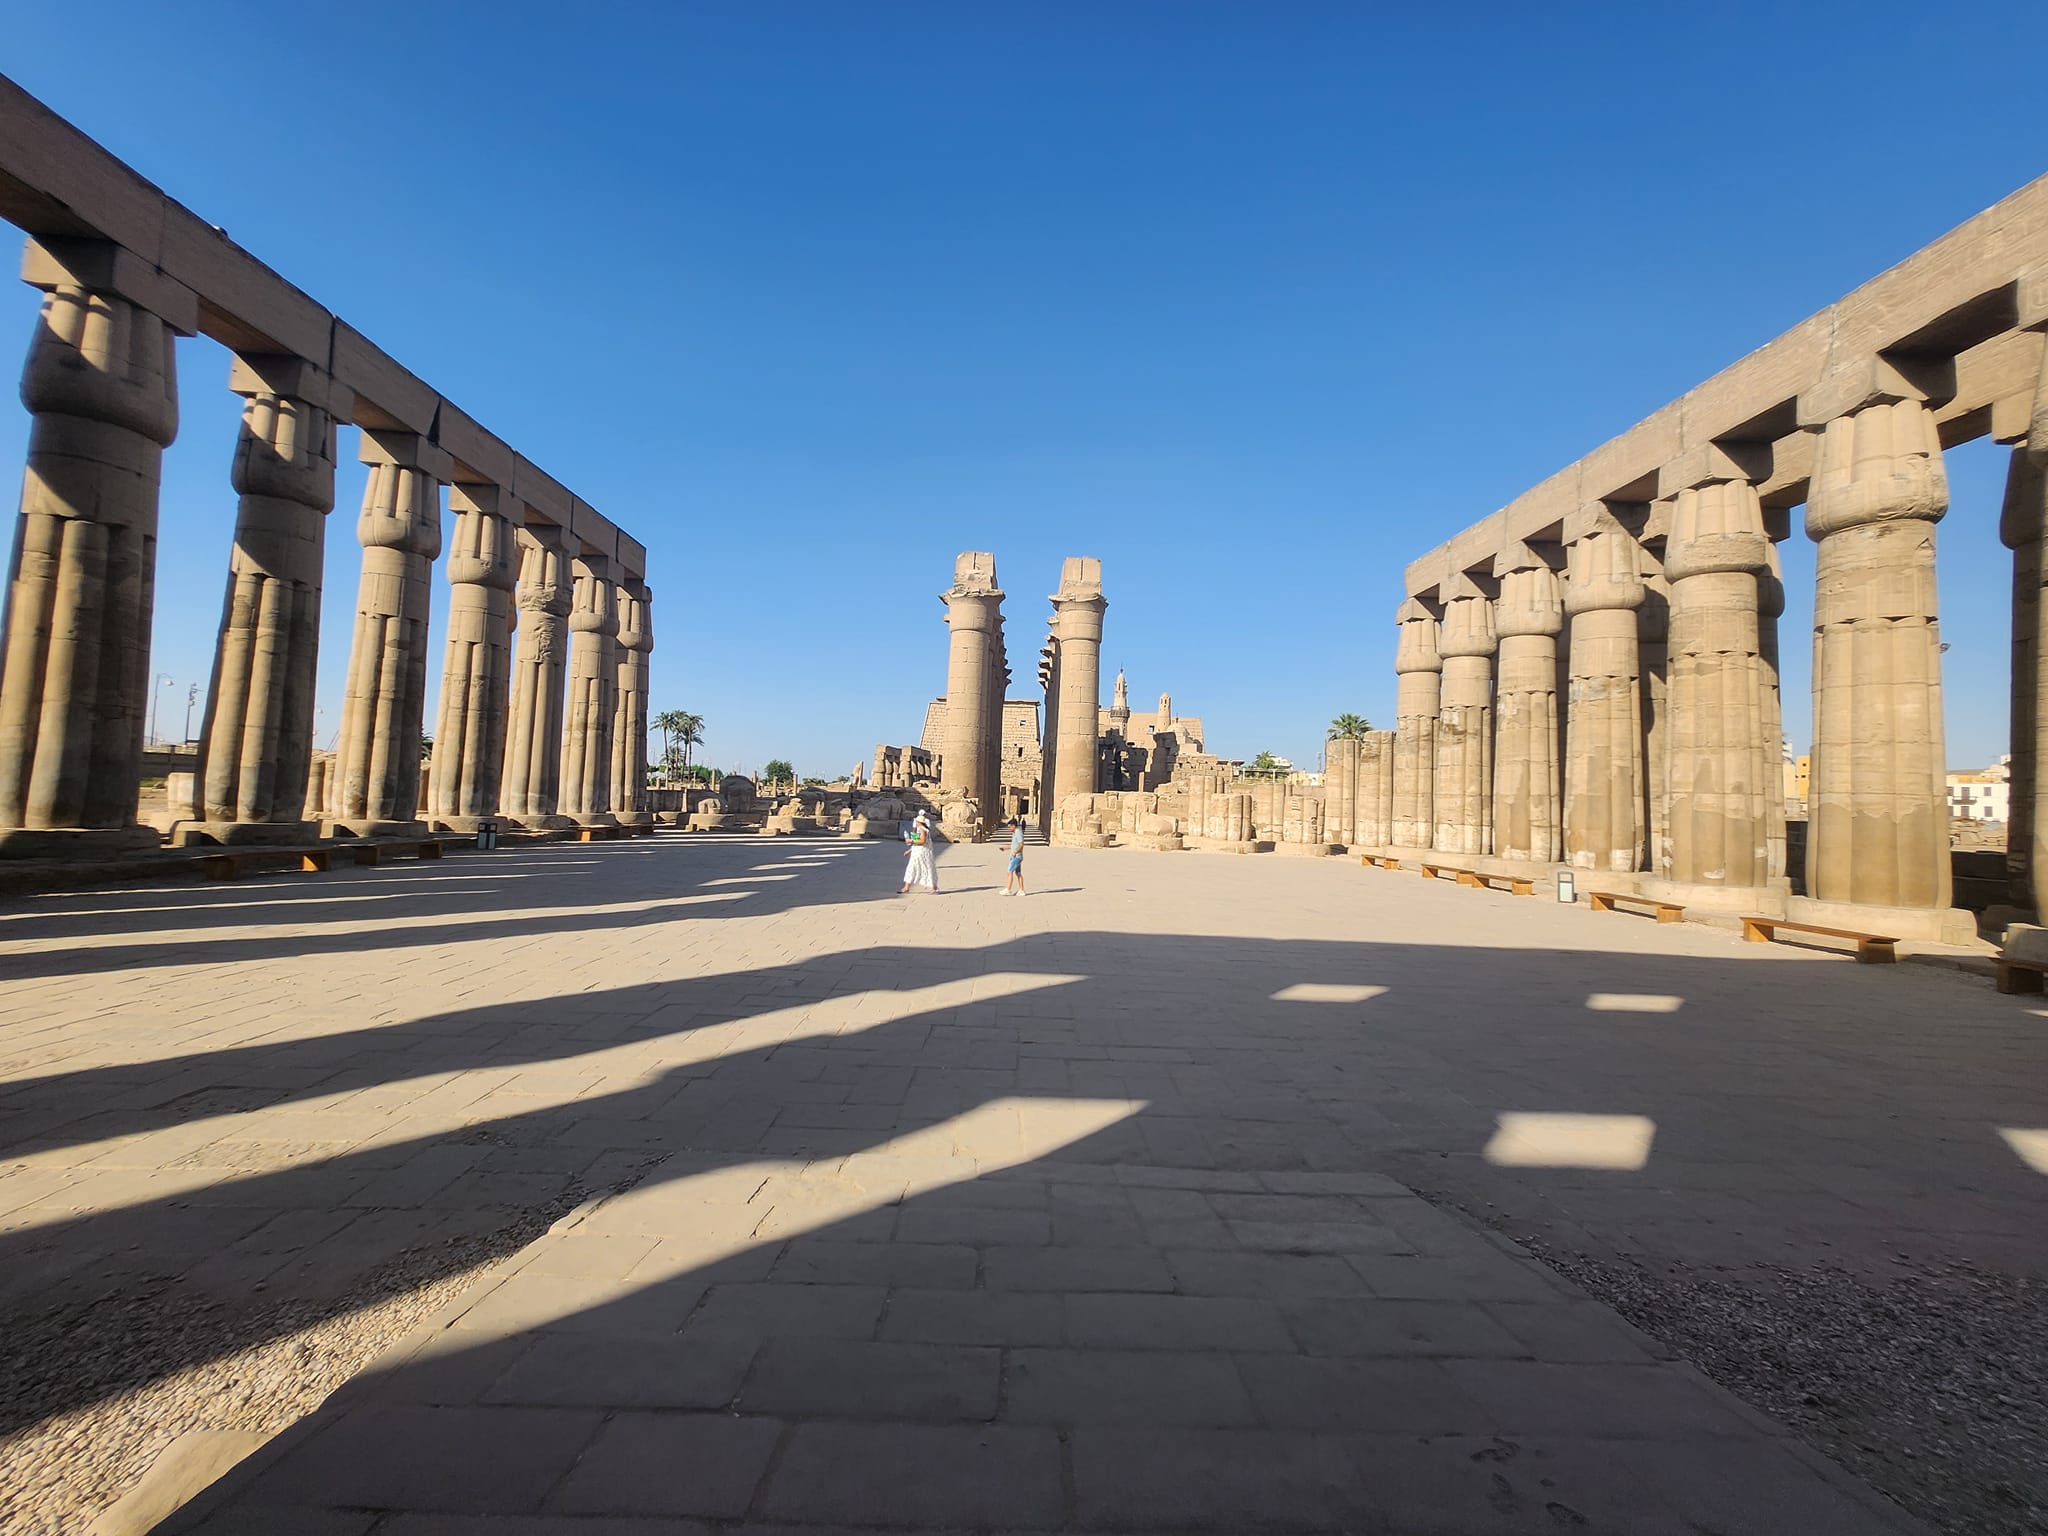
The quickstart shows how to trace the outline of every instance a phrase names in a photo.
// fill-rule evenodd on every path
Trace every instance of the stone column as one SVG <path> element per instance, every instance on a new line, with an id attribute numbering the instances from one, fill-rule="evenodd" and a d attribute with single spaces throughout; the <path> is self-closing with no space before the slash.
<path id="1" fill-rule="evenodd" d="M 1523 543 L 1505 553 L 1495 567 L 1502 586 L 1495 612 L 1499 643 L 1493 819 L 1494 848 L 1502 857 L 1556 863 L 1561 856 L 1557 638 L 1563 627 L 1563 604 L 1556 574 L 1541 556 Z"/>
<path id="2" fill-rule="evenodd" d="M 1493 658 L 1497 643 L 1493 604 L 1469 577 L 1459 576 L 1446 585 L 1440 644 L 1443 661 L 1441 710 L 1436 733 L 1437 771 L 1434 848 L 1441 853 L 1485 856 L 1492 850 Z"/>
<path id="3" fill-rule="evenodd" d="M 357 528 L 364 555 L 337 755 L 336 829 L 358 835 L 417 831 L 432 565 L 442 544 L 440 490 L 453 465 L 446 453 L 415 434 L 363 430 L 358 458 L 371 467 Z"/>
<path id="4" fill-rule="evenodd" d="M 230 569 L 195 771 L 198 822 L 181 831 L 181 841 L 235 843 L 302 840 L 317 830 L 305 817 L 312 749 L 326 517 L 333 507 L 337 418 L 352 409 L 352 394 L 310 363 L 291 356 L 236 356 L 229 385 L 245 402 L 231 478 L 239 500 Z"/>
<path id="5" fill-rule="evenodd" d="M 1726 480 L 1680 491 L 1674 499 L 1664 567 L 1670 586 L 1669 689 L 1670 724 L 1669 800 L 1671 880 L 1739 892 L 1761 890 L 1769 881 L 1766 788 L 1776 771 L 1777 753 L 1766 744 L 1767 719 L 1758 627 L 1759 577 L 1768 567 L 1769 545 L 1755 488 L 1745 480 Z"/>
<path id="6" fill-rule="evenodd" d="M 1627 873 L 1642 869 L 1645 856 L 1643 767 L 1644 749 L 1637 616 L 1645 598 L 1638 543 L 1616 520 L 1602 512 L 1590 532 L 1570 545 L 1564 602 L 1571 619 L 1568 750 L 1565 801 L 1566 856 L 1574 868 L 1603 873 Z"/>
<path id="7" fill-rule="evenodd" d="M 1071 556 L 1064 561 L 1058 590 L 1052 597 L 1057 648 L 1058 711 L 1053 798 L 1056 804 L 1073 795 L 1093 795 L 1097 788 L 1100 699 L 1101 644 L 1106 607 L 1099 559 Z"/>
<path id="8" fill-rule="evenodd" d="M 1350 845 L 1356 838 L 1356 789 L 1360 742 L 1354 737 L 1332 737 L 1326 740 L 1324 777 L 1325 799 L 1325 833 L 1330 841 Z"/>
<path id="9" fill-rule="evenodd" d="M 655 819 L 648 808 L 647 761 L 649 658 L 653 645 L 651 622 L 651 589 L 635 578 L 617 588 L 619 623 L 617 639 L 616 690 L 612 745 L 611 798 L 613 811 L 621 822 L 632 825 L 651 825 Z"/>
<path id="10" fill-rule="evenodd" d="M 1644 867 L 1661 878 L 1670 878 L 1672 865 L 1669 836 L 1671 711 L 1669 694 L 1671 589 L 1660 556 L 1646 547 L 1641 550 L 1644 602 L 1637 615 L 1642 689 L 1640 703 L 1643 738 L 1643 804 L 1641 813 L 1647 855 Z"/>
<path id="11" fill-rule="evenodd" d="M 1785 878 L 1788 872 L 1786 810 L 1784 787 L 1784 741 L 1779 656 L 1779 622 L 1785 610 L 1785 594 L 1779 553 L 1774 542 L 1767 548 L 1768 566 L 1759 576 L 1759 656 L 1765 714 L 1764 728 L 1768 771 L 1766 790 L 1768 873 L 1773 881 Z"/>
<path id="12" fill-rule="evenodd" d="M 1417 599 L 1409 598 L 1398 609 L 1396 728 L 1392 769 L 1393 805 L 1390 839 L 1393 846 L 1430 849 L 1435 831 L 1434 788 L 1436 772 L 1436 736 L 1441 706 L 1442 663 L 1439 624 L 1434 614 Z"/>
<path id="13" fill-rule="evenodd" d="M 15 856 L 152 845 L 157 834 L 135 822 L 147 707 L 161 456 L 178 429 L 173 337 L 197 325 L 194 296 L 122 248 L 94 241 L 29 241 L 21 276 L 45 295 L 22 378 L 21 398 L 32 417 L 0 654 L 0 854 Z"/>
<path id="14" fill-rule="evenodd" d="M 2043 388 L 2037 396 L 2033 427 L 2026 440 L 2012 449 L 2000 521 L 2000 538 L 2013 552 L 2010 688 L 2010 770 L 2006 865 L 2011 903 L 2039 914 L 2043 909 L 2042 875 L 2048 874 L 2048 821 L 2039 808 L 2042 723 L 2048 719 L 2041 693 L 2043 682 L 2041 608 L 2048 572 L 2044 570 L 2044 536 L 2048 536 L 2048 354 L 2044 354 Z"/>
<path id="15" fill-rule="evenodd" d="M 449 492 L 455 527 L 447 565 L 450 594 L 447 641 L 430 780 L 432 818 L 436 827 L 473 832 L 477 822 L 498 814 L 508 721 L 515 582 L 519 550 L 517 532 L 524 510 L 508 490 L 494 485 L 458 483 Z"/>
<path id="16" fill-rule="evenodd" d="M 1806 532 L 1818 542 L 1814 650 L 1815 721 L 1807 859 L 1807 895 L 1815 900 L 1945 910 L 1951 903 L 1935 563 L 1935 525 L 1947 508 L 1947 481 L 1932 415 L 1918 399 L 1880 399 L 1835 417 L 1823 428 L 1807 505 Z"/>
<path id="17" fill-rule="evenodd" d="M 1368 848 L 1382 848 L 1393 842 L 1395 731 L 1372 731 L 1359 743 L 1355 830 L 1358 844 Z"/>
<path id="18" fill-rule="evenodd" d="M 571 560 L 574 583 L 569 622 L 571 639 L 562 755 L 561 810 L 581 826 L 616 826 L 610 803 L 611 743 L 617 668 L 613 653 L 619 626 L 609 560 L 600 554 L 582 554 Z"/>
<path id="19" fill-rule="evenodd" d="M 1039 678 L 1044 698 L 1038 814 L 1041 831 L 1049 838 L 1055 824 L 1056 796 L 1055 788 L 1058 772 L 1059 673 L 1057 628 L 1055 628 L 1040 651 Z"/>
<path id="20" fill-rule="evenodd" d="M 2042 697 L 2048 678 L 2043 656 L 2042 601 L 2048 573 L 2044 566 L 2044 538 L 2048 538 L 2048 346 L 2044 346 L 2039 384 L 2024 418 L 1996 434 L 2003 441 L 2017 441 L 2011 456 L 2000 524 L 2001 539 L 2013 552 L 2010 765 L 2007 866 L 2011 902 L 2038 915 L 2048 909 L 2048 810 L 2041 806 L 2044 726 L 2048 726 L 2048 701 Z"/>
<path id="21" fill-rule="evenodd" d="M 959 797 L 954 803 L 965 807 L 946 828 L 953 836 L 966 836 L 970 817 L 978 817 L 984 830 L 993 824 L 996 808 L 987 791 L 990 673 L 1000 628 L 1002 594 L 996 583 L 994 556 L 988 552 L 967 552 L 957 556 L 954 583 L 940 598 L 946 604 L 949 635 L 947 698 L 941 770 L 941 792 Z"/>
<path id="22" fill-rule="evenodd" d="M 563 529 L 543 524 L 528 524 L 517 536 L 520 560 L 516 600 L 520 618 L 500 803 L 506 815 L 529 827 L 558 828 L 574 824 L 559 814 L 559 777 L 562 755 L 564 688 L 568 647 L 567 621 L 572 599 L 572 583 Z"/>

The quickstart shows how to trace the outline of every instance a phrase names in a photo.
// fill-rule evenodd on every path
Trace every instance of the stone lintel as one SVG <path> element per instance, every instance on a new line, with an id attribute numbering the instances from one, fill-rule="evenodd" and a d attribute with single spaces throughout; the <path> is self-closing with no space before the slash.
<path id="1" fill-rule="evenodd" d="M 2031 436 L 2034 401 L 2029 395 L 2013 395 L 1995 402 L 1991 409 L 1990 436 L 1998 443 L 2009 446 L 2026 442 Z"/>
<path id="2" fill-rule="evenodd" d="M 2015 306 L 2018 328 L 2025 330 L 2048 330 L 2048 262 L 2028 268 L 2020 273 L 2015 282 Z"/>
<path id="3" fill-rule="evenodd" d="M 21 272 L 23 282 L 45 291 L 68 285 L 118 297 L 160 317 L 179 335 L 195 335 L 198 328 L 198 299 L 193 292 L 132 251 L 110 241 L 53 236 L 29 239 L 25 244 Z"/>
<path id="4" fill-rule="evenodd" d="M 1806 430 L 1819 430 L 1831 422 L 1870 405 L 1908 401 L 1942 403 L 1955 396 L 1955 371 L 1953 358 L 1888 354 L 1868 354 L 1830 368 L 1816 384 L 1798 394 L 1797 423 Z"/>
<path id="5" fill-rule="evenodd" d="M 434 442 L 456 461 L 456 478 L 511 488 L 515 478 L 515 455 L 508 445 L 477 423 L 475 419 L 444 398 L 439 403 L 433 434 Z"/>
<path id="6" fill-rule="evenodd" d="M 523 526 L 525 509 L 523 503 L 510 489 L 494 483 L 465 480 L 458 478 L 450 482 L 449 508 L 456 511 L 471 511 L 504 519 L 515 527 Z"/>
<path id="7" fill-rule="evenodd" d="M 269 394 L 296 399 L 325 410 L 337 421 L 350 419 L 353 408 L 353 393 L 344 385 L 338 384 L 319 365 L 289 354 L 232 354 L 229 383 L 230 392 L 244 396 Z"/>
<path id="8" fill-rule="evenodd" d="M 646 550 L 644 544 L 621 530 L 617 533 L 617 559 L 622 569 L 636 579 L 644 577 L 646 566 Z"/>
<path id="9" fill-rule="evenodd" d="M 335 321 L 332 352 L 334 378 L 351 388 L 357 397 L 355 421 L 363 427 L 408 432 L 424 437 L 432 432 L 440 402 L 437 393 L 346 322 Z"/>
<path id="10" fill-rule="evenodd" d="M 1710 441 L 1686 451 L 1660 469 L 1654 500 L 1667 499 L 1681 491 L 1711 484 L 1738 481 L 1760 483 L 1770 476 L 1772 465 L 1772 444 L 1768 442 L 1742 441 Z"/>
<path id="11" fill-rule="evenodd" d="M 570 521 L 572 498 L 565 487 L 521 455 L 515 454 L 512 487 L 538 521 L 554 524 L 559 527 L 567 527 Z"/>
<path id="12" fill-rule="evenodd" d="M 573 544 L 578 544 L 593 554 L 609 561 L 616 557 L 619 533 L 615 526 L 593 508 L 579 498 L 572 496 L 569 526 Z"/>
<path id="13" fill-rule="evenodd" d="M 386 464 L 419 470 L 444 483 L 452 476 L 453 464 L 449 455 L 420 434 L 376 428 L 365 428 L 360 432 L 359 461 L 371 465 Z"/>

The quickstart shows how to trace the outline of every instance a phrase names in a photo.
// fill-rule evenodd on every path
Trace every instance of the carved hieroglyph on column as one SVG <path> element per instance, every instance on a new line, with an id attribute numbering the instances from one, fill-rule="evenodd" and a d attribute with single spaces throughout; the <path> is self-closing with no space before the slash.
<path id="1" fill-rule="evenodd" d="M 1096 793 L 1100 712 L 1101 648 L 1106 608 L 1100 560 L 1090 557 L 1069 557 L 1064 560 L 1058 589 L 1050 599 L 1054 608 L 1053 629 L 1056 637 L 1057 735 L 1051 794 L 1055 801 Z"/>
<path id="2" fill-rule="evenodd" d="M 413 826 L 419 807 L 420 762 L 433 562 L 441 548 L 440 485 L 452 468 L 448 455 L 414 434 L 364 430 L 358 456 L 370 468 L 357 532 L 364 554 L 337 752 L 338 794 L 334 812 L 337 825 L 360 834 Z"/>
<path id="3" fill-rule="evenodd" d="M 1768 567 L 1769 545 L 1755 488 L 1747 482 L 1731 479 L 1680 491 L 1673 502 L 1664 569 L 1670 584 L 1669 673 L 1669 878 L 1679 882 L 1732 889 L 1762 889 L 1769 880 L 1767 791 L 1778 790 L 1778 751 L 1765 740 L 1767 710 L 1758 631 L 1758 578 Z"/>
<path id="4" fill-rule="evenodd" d="M 493 485 L 458 483 L 449 491 L 455 526 L 446 569 L 451 589 L 447 638 L 430 785 L 435 825 L 468 831 L 498 813 L 508 718 L 515 583 L 519 552 L 517 531 L 524 509 L 509 490 Z"/>
<path id="5" fill-rule="evenodd" d="M 141 269 L 133 255 L 110 246 L 63 243 L 61 256 L 31 240 L 22 276 L 45 294 L 21 383 L 21 400 L 33 416 L 7 598 L 4 657 L 0 659 L 0 852 L 34 855 L 83 841 L 146 845 L 155 834 L 134 825 L 147 708 L 161 457 L 178 429 L 173 332 L 191 330 L 197 314 L 190 293 Z M 169 319 L 126 296 L 154 283 L 164 291 L 161 307 L 181 311 Z"/>
<path id="6" fill-rule="evenodd" d="M 1494 850 L 1504 857 L 1555 863 L 1561 855 L 1557 638 L 1563 626 L 1563 606 L 1556 574 L 1546 559 L 1523 543 L 1505 552 L 1495 566 L 1502 585 L 1495 613 L 1499 642 L 1493 822 Z"/>
<path id="7" fill-rule="evenodd" d="M 1497 645 L 1493 603 L 1468 576 L 1460 575 L 1445 584 L 1440 646 L 1443 659 L 1441 709 L 1436 735 L 1435 850 L 1446 853 L 1482 855 L 1492 852 L 1493 658 Z"/>
<path id="8" fill-rule="evenodd" d="M 1392 770 L 1393 798 L 1391 841 L 1394 846 L 1430 849 L 1435 827 L 1434 795 L 1437 728 L 1441 705 L 1442 659 L 1439 644 L 1439 625 L 1435 615 L 1416 598 L 1404 600 L 1398 611 L 1396 729 Z"/>
<path id="9" fill-rule="evenodd" d="M 1935 562 L 1935 524 L 1947 510 L 1947 483 L 1933 417 L 1920 400 L 1881 400 L 1830 421 L 1822 432 L 1807 507 L 1806 532 L 1818 542 L 1814 644 L 1814 734 L 1807 857 L 1807 895 L 1819 900 L 1899 907 L 1947 908 L 1951 898 Z"/>
<path id="10" fill-rule="evenodd" d="M 571 636 L 562 758 L 561 803 L 564 813 L 582 825 L 615 825 L 610 806 L 611 740 L 617 669 L 613 653 L 618 624 L 610 561 L 599 555 L 580 555 L 572 561 L 574 587 L 569 622 Z"/>
<path id="11" fill-rule="evenodd" d="M 619 586 L 615 709 L 612 736 L 612 809 L 622 823 L 648 826 L 654 819 L 648 807 L 647 756 L 649 657 L 653 647 L 651 620 L 651 590 L 635 579 Z"/>
<path id="12" fill-rule="evenodd" d="M 1569 546 L 1564 604 L 1571 617 L 1569 727 L 1564 818 L 1568 860 L 1576 868 L 1605 873 L 1632 872 L 1642 868 L 1645 855 L 1642 706 L 1639 671 L 1637 614 L 1645 599 L 1638 542 L 1616 520 L 1602 512 L 1589 533 Z"/>
<path id="13" fill-rule="evenodd" d="M 336 416 L 349 412 L 353 396 L 310 363 L 289 356 L 236 357 L 229 385 L 245 402 L 231 478 L 240 499 L 229 576 L 195 773 L 201 823 L 190 835 L 227 842 L 303 837 L 311 833 L 304 816 L 312 751 L 326 519 L 334 503 Z"/>
<path id="14" fill-rule="evenodd" d="M 1335 736 L 1326 740 L 1324 777 L 1325 797 L 1325 834 L 1330 841 L 1347 845 L 1356 840 L 1356 792 L 1360 742 L 1356 737 Z"/>
<path id="15" fill-rule="evenodd" d="M 528 524 L 518 535 L 520 564 L 517 588 L 518 630 L 501 797 L 503 813 L 529 826 L 558 827 L 569 824 L 558 812 L 565 674 L 568 648 L 567 619 L 572 599 L 572 583 L 563 529 L 545 524 Z"/>
<path id="16" fill-rule="evenodd" d="M 2041 805 L 2044 726 L 2048 728 L 2048 700 L 2042 697 L 2048 674 L 2041 648 L 2048 640 L 2040 624 L 2044 585 L 2048 585 L 2048 570 L 2044 570 L 2044 539 L 2048 539 L 2048 348 L 2044 348 L 2041 378 L 2023 442 L 2012 450 L 2000 524 L 2001 540 L 2013 551 L 2010 764 L 2007 865 L 2012 901 L 2038 914 L 2048 910 L 2048 816 Z"/>

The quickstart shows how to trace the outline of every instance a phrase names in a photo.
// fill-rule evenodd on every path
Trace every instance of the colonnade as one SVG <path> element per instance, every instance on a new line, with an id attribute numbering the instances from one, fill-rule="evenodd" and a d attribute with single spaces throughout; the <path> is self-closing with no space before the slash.
<path id="1" fill-rule="evenodd" d="M 332 370 L 345 328 L 333 321 L 320 357 L 238 348 L 227 383 L 245 402 L 229 480 L 240 499 L 184 841 L 291 842 L 322 832 L 359 836 L 432 824 L 465 831 L 490 815 L 538 826 L 649 821 L 644 784 L 651 593 L 621 557 L 637 546 L 429 392 L 424 431 L 409 429 Z M 0 655 L 0 855 L 34 856 L 151 845 L 157 836 L 135 820 L 149 689 L 161 454 L 177 434 L 176 340 L 201 324 L 196 294 L 116 243 L 97 240 L 30 239 L 22 275 L 44 294 L 21 385 L 32 423 Z M 338 426 L 357 421 L 368 478 L 356 530 L 363 558 L 334 764 L 310 789 L 326 518 L 334 503 Z M 449 601 L 429 806 L 421 806 L 421 751 L 435 561 L 442 555 L 443 489 L 450 495 Z M 383 360 L 357 360 L 402 398 L 419 384 Z"/>

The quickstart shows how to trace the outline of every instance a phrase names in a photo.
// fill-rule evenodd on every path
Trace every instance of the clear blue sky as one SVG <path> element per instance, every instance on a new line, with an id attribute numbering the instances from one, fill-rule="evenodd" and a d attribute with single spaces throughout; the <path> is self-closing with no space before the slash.
<path id="1" fill-rule="evenodd" d="M 1208 722 L 1212 749 L 1314 760 L 1324 721 L 1347 709 L 1390 724 L 1392 624 L 1401 564 L 2048 167 L 2037 3 L 1396 7 L 1356 4 L 360 4 L 334 9 L 104 0 L 90 9 L 17 0 L 0 26 L 0 68 L 367 333 L 649 545 L 656 620 L 654 703 L 705 715 L 710 760 L 751 767 L 774 755 L 826 776 L 915 733 L 945 674 L 938 593 L 960 548 L 996 551 L 1023 693 L 1062 555 L 1099 555 L 1109 596 L 1105 663 L 1126 666 L 1141 707 L 1163 689 Z M 173 735 L 188 685 L 206 679 L 232 527 L 233 401 L 219 348 L 198 340 L 183 350 L 184 430 L 167 460 L 155 662 Z M 1955 507 L 1941 532 L 1951 762 L 1979 764 L 2005 748 L 2007 557 L 1995 538 L 2003 451 L 1981 444 L 1950 456 Z M 353 452 L 329 529 L 321 737 L 333 733 L 356 586 Z M 1812 546 L 1788 541 L 1787 729 L 1805 746 Z M 0 332 L 27 342 L 35 295 L 0 298 Z M 19 464 L 26 416 L 0 410 L 0 464 Z"/>

